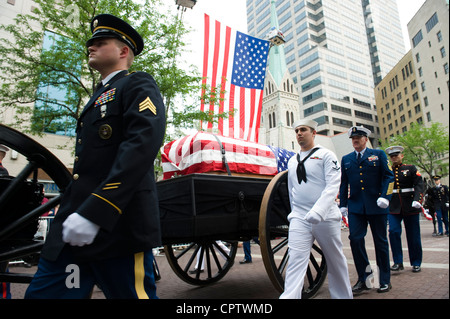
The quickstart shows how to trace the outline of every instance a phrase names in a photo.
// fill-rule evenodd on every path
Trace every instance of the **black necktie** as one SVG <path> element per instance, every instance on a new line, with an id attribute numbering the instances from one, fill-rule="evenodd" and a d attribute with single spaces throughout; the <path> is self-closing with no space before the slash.
<path id="1" fill-rule="evenodd" d="M 297 157 L 298 165 L 296 170 L 298 182 L 300 184 L 303 182 L 301 181 L 307 182 L 305 166 L 304 168 L 304 162 L 319 148 L 315 148 L 302 160 L 300 160 L 300 155 L 298 152 Z"/>
<path id="2" fill-rule="evenodd" d="M 358 163 L 360 163 L 361 159 L 361 153 L 358 153 L 357 158 Z"/>

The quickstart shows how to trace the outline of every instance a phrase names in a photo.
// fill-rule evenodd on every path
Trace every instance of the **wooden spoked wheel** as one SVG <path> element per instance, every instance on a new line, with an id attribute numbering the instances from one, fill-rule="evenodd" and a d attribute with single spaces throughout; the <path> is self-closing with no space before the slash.
<path id="1" fill-rule="evenodd" d="M 204 240 L 206 241 L 194 242 L 183 245 L 164 245 L 166 257 L 172 269 L 180 279 L 190 284 L 197 285 L 207 285 L 218 281 L 225 276 L 233 264 L 237 250 L 237 241 Z"/>
<path id="2" fill-rule="evenodd" d="M 290 205 L 287 182 L 288 172 L 284 171 L 275 176 L 268 185 L 264 194 L 260 209 L 259 226 L 260 246 L 265 268 L 274 287 L 281 293 L 284 289 L 284 278 L 289 258 L 288 251 L 288 243 L 289 223 L 287 217 L 290 212 Z M 326 261 L 320 248 L 317 244 L 314 244 L 311 252 L 309 265 L 302 294 L 302 298 L 306 299 L 314 296 L 322 285 L 326 277 L 327 270 Z"/>
<path id="3" fill-rule="evenodd" d="M 38 171 L 42 169 L 60 190 L 64 190 L 71 180 L 71 174 L 63 164 L 49 151 L 31 138 L 16 130 L 0 124 L 0 144 L 6 145 L 11 151 L 15 151 L 25 157 L 28 162 L 16 176 L 0 177 L 0 211 L 2 215 L 0 226 L 0 262 L 4 262 L 38 253 L 42 247 L 44 241 L 33 239 L 33 225 L 41 215 L 55 207 L 60 203 L 60 194 L 41 206 L 41 201 L 43 197 L 43 186 L 38 180 Z M 27 282 L 31 279 L 26 276 L 22 278 L 0 273 L 3 281 L 8 281 L 11 276 L 11 282 Z"/>

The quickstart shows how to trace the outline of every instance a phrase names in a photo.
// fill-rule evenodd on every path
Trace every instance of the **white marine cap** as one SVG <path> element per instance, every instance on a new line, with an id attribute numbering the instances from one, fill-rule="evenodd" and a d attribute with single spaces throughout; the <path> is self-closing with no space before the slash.
<path id="1" fill-rule="evenodd" d="M 297 121 L 291 126 L 294 128 L 294 129 L 299 126 L 306 126 L 310 127 L 315 130 L 317 130 L 318 124 L 316 121 L 312 120 L 305 119 L 301 119 Z"/>
<path id="2" fill-rule="evenodd" d="M 353 137 L 354 136 L 364 136 L 368 137 L 371 133 L 372 132 L 368 129 L 362 126 L 353 126 L 348 130 L 348 134 L 349 138 Z"/>
<path id="3" fill-rule="evenodd" d="M 393 146 L 386 148 L 385 152 L 389 155 L 392 155 L 402 153 L 404 149 L 402 146 Z"/>
<path id="4" fill-rule="evenodd" d="M 0 150 L 1 152 L 5 152 L 9 151 L 9 148 L 2 144 L 0 144 Z"/>

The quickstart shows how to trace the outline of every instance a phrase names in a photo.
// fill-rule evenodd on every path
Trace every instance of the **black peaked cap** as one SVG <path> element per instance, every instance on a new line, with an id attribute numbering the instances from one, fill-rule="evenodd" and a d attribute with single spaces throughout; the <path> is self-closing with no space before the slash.
<path id="1" fill-rule="evenodd" d="M 137 31 L 133 27 L 123 20 L 115 16 L 108 14 L 101 14 L 94 17 L 91 24 L 92 37 L 87 41 L 86 46 L 89 47 L 92 43 L 94 39 L 103 38 L 114 38 L 118 39 L 123 42 L 130 47 L 133 51 L 134 55 L 138 55 L 142 52 L 144 45 L 143 39 Z"/>

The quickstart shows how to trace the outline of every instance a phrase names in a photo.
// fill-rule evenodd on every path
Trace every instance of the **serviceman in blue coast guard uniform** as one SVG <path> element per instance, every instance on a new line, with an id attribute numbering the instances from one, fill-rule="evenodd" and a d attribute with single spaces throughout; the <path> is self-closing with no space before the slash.
<path id="1" fill-rule="evenodd" d="M 100 72 L 103 80 L 100 86 L 86 105 L 78 120 L 73 178 L 64 193 L 59 211 L 54 220 L 41 254 L 37 272 L 26 293 L 25 298 L 87 298 L 95 284 L 99 285 L 107 298 L 156 298 L 156 289 L 152 265 L 152 248 L 161 245 L 159 212 L 154 173 L 153 163 L 163 140 L 165 125 L 165 109 L 159 89 L 153 78 L 145 72 L 128 73 L 135 56 L 143 50 L 144 43 L 141 37 L 129 24 L 112 15 L 100 14 L 91 21 L 92 38 L 88 40 L 89 65 Z"/>
<path id="2" fill-rule="evenodd" d="M 362 126 L 356 126 L 349 129 L 348 133 L 355 151 L 343 156 L 341 167 L 340 204 L 341 214 L 348 214 L 350 244 L 356 269 L 358 274 L 358 281 L 352 288 L 354 295 L 369 289 L 365 281 L 370 274 L 370 267 L 365 245 L 365 237 L 367 233 L 367 226 L 370 225 L 374 243 L 379 274 L 380 286 L 378 292 L 386 292 L 391 290 L 389 256 L 389 245 L 387 237 L 387 221 L 389 201 L 392 197 L 393 181 L 393 173 L 384 150 L 368 149 L 366 145 L 371 131 Z"/>
<path id="3" fill-rule="evenodd" d="M 386 149 L 386 152 L 389 156 L 391 160 L 395 179 L 394 184 L 393 195 L 389 207 L 390 213 L 388 217 L 389 223 L 389 239 L 394 263 L 390 270 L 395 271 L 399 271 L 404 269 L 403 262 L 403 257 L 401 236 L 402 232 L 402 220 L 405 228 L 410 262 L 413 272 L 420 272 L 422 260 L 422 249 L 420 231 L 420 223 L 419 219 L 422 208 L 421 202 L 423 197 L 423 179 L 415 166 L 403 163 L 403 153 L 404 148 L 401 146 L 391 146 Z"/>

